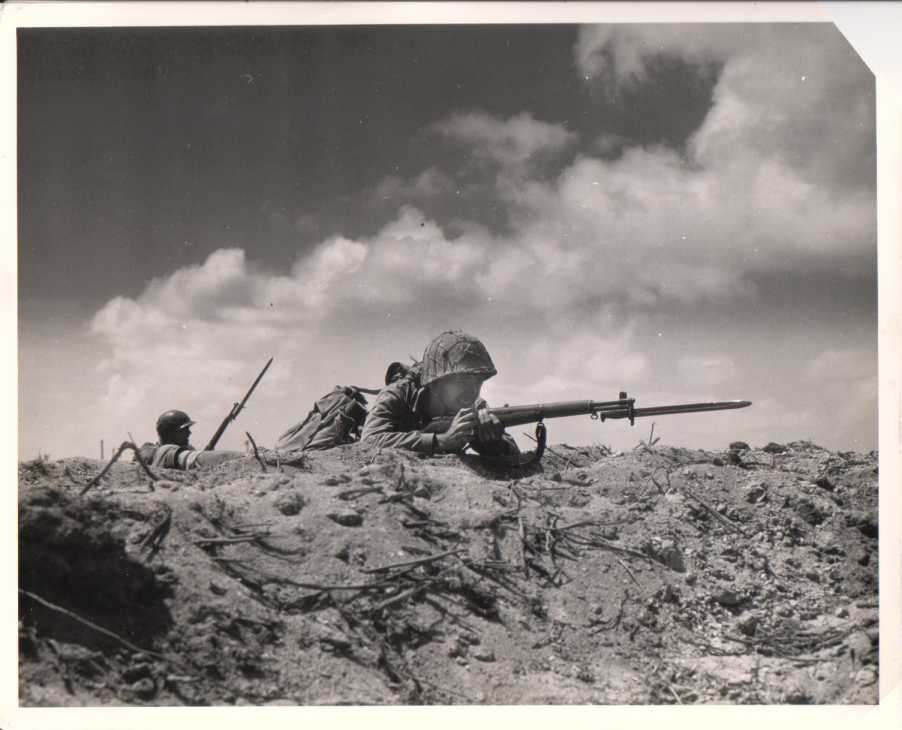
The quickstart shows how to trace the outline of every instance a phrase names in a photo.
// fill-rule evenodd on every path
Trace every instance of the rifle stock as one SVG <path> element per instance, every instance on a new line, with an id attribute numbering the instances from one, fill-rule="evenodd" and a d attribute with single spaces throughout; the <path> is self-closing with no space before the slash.
<path id="1" fill-rule="evenodd" d="M 220 424 L 216 431 L 206 446 L 204 451 L 212 451 L 230 423 L 237 417 L 272 363 L 274 358 L 271 357 L 259 374 L 241 401 L 234 403 L 230 411 Z"/>
<path id="2" fill-rule="evenodd" d="M 568 401 L 490 408 L 491 413 L 495 415 L 505 427 L 509 427 L 542 421 L 546 419 L 584 415 L 603 421 L 610 419 L 630 419 L 631 426 L 637 417 L 737 409 L 751 406 L 751 401 L 739 400 L 669 405 L 640 408 L 635 408 L 635 398 L 626 398 L 626 393 L 621 393 L 621 398 L 611 401 Z M 429 433 L 444 433 L 449 427 L 454 417 L 449 416 L 433 419 L 422 431 Z"/>

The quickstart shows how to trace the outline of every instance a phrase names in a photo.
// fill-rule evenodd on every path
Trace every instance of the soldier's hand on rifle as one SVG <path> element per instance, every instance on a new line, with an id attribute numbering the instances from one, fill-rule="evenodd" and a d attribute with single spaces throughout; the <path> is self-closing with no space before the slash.
<path id="1" fill-rule="evenodd" d="M 504 435 L 504 427 L 500 420 L 489 410 L 488 405 L 485 401 L 480 399 L 476 404 L 476 411 L 478 419 L 477 433 L 479 442 L 487 445 L 496 443 L 502 440 Z"/>
<path id="2" fill-rule="evenodd" d="M 477 415 L 472 408 L 463 408 L 455 415 L 447 431 L 437 435 L 438 446 L 441 451 L 451 453 L 462 450 L 475 436 L 479 422 Z"/>

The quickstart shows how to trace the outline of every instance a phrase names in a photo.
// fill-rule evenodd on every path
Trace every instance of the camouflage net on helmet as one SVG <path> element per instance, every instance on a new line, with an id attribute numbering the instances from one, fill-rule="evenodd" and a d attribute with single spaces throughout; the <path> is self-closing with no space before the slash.
<path id="1" fill-rule="evenodd" d="M 497 371 L 485 347 L 480 340 L 459 330 L 443 332 L 428 345 L 423 356 L 420 379 L 423 386 L 449 375 L 456 374 L 467 374 L 480 375 L 487 379 L 495 375 Z"/>

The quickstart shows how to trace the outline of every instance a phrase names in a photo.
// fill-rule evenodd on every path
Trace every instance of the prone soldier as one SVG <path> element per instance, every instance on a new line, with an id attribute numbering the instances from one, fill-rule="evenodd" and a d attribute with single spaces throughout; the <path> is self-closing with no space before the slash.
<path id="1" fill-rule="evenodd" d="M 159 440 L 157 443 L 145 443 L 139 450 L 141 458 L 152 466 L 184 470 L 214 466 L 228 460 L 245 456 L 242 452 L 225 450 L 197 451 L 190 443 L 191 427 L 196 423 L 182 410 L 167 410 L 157 418 L 156 427 Z"/>
<path id="2" fill-rule="evenodd" d="M 519 450 L 514 440 L 504 432 L 504 427 L 480 396 L 482 384 L 497 372 L 486 348 L 479 339 L 458 330 L 443 332 L 426 347 L 421 363 L 401 376 L 390 370 L 386 378 L 388 382 L 374 402 L 364 424 L 361 440 L 366 445 L 407 449 L 422 453 L 454 453 L 463 451 L 468 445 L 482 455 L 493 456 L 518 454 Z M 442 434 L 424 430 L 433 418 L 453 416 L 449 429 Z"/>

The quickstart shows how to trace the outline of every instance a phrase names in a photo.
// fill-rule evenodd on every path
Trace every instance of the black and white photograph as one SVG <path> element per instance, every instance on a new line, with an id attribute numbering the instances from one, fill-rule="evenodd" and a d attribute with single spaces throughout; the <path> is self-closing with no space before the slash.
<path id="1" fill-rule="evenodd" d="M 18 22 L 14 35 L 15 290 L 16 510 L 17 695 L 19 708 L 354 706 L 870 706 L 885 701 L 886 624 L 880 603 L 898 605 L 898 543 L 881 552 L 879 529 L 900 517 L 880 510 L 887 477 L 884 414 L 898 436 L 899 394 L 882 395 L 886 347 L 895 348 L 882 271 L 898 265 L 899 245 L 878 237 L 878 76 L 837 22 L 817 20 L 620 20 L 602 4 L 575 19 L 543 20 L 528 2 L 422 21 L 410 4 L 319 7 L 320 14 L 221 16 L 132 16 L 125 2 L 115 20 Z"/>

